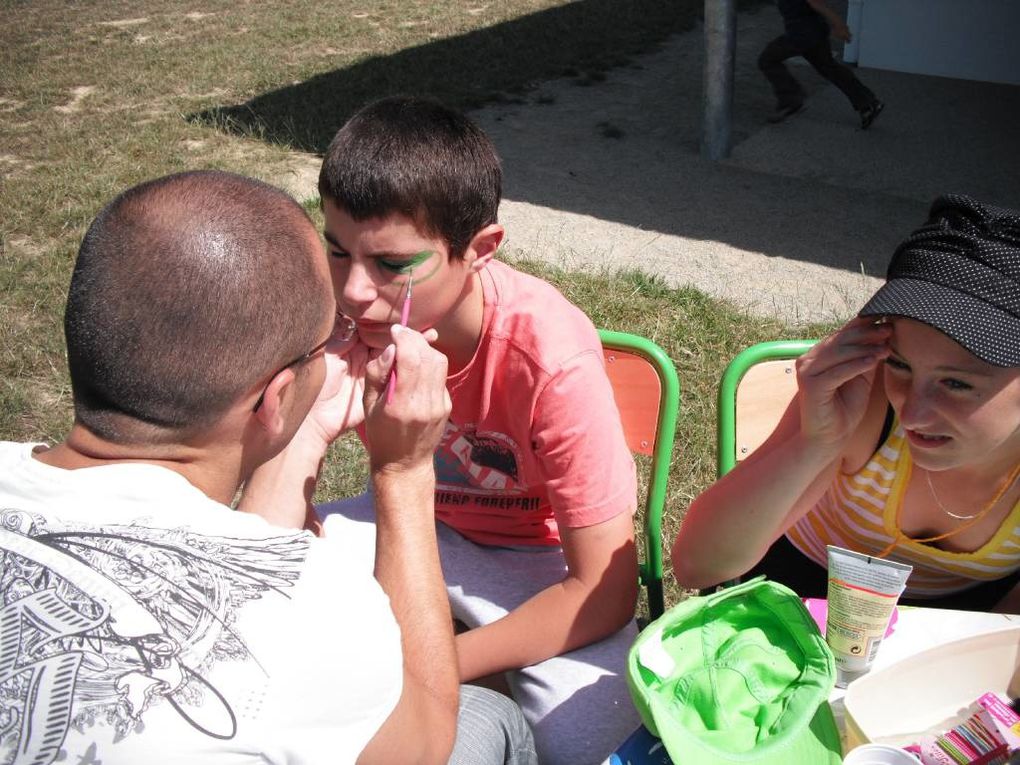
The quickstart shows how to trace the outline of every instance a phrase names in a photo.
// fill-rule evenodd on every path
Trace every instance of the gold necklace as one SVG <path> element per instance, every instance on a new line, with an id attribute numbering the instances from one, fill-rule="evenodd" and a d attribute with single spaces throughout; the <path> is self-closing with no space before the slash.
<path id="1" fill-rule="evenodd" d="M 956 514 L 951 511 L 942 503 L 937 494 L 932 483 L 930 471 L 924 470 L 927 485 L 930 493 L 937 506 L 948 516 L 954 519 L 963 521 L 975 519 L 977 513 L 969 515 L 962 515 Z"/>
<path id="2" fill-rule="evenodd" d="M 966 517 L 966 521 L 956 528 L 942 534 L 924 538 L 908 538 L 900 529 L 900 516 L 903 506 L 902 498 L 897 509 L 895 534 L 890 544 L 874 557 L 884 558 L 894 549 L 901 539 L 924 544 L 942 540 L 955 535 L 973 526 L 987 515 L 997 504 L 1013 484 L 1020 473 L 1020 463 L 1018 463 L 1007 477 L 986 506 L 979 512 L 971 516 Z M 939 501 L 932 490 L 933 496 L 941 509 L 951 515 Z M 906 483 L 910 478 L 910 472 L 906 476 Z M 912 462 L 907 468 L 912 470 Z M 933 488 L 929 479 L 929 489 Z"/>
<path id="3" fill-rule="evenodd" d="M 998 501 L 1003 496 L 1013 483 L 1020 472 L 1020 463 L 1007 477 L 1004 483 L 997 491 L 988 506 L 978 513 L 967 515 L 960 515 L 952 512 L 941 502 L 934 488 L 931 478 L 931 473 L 926 468 L 924 471 L 927 485 L 931 495 L 939 509 L 943 511 L 946 515 L 956 520 L 967 521 L 973 520 L 987 513 Z"/>

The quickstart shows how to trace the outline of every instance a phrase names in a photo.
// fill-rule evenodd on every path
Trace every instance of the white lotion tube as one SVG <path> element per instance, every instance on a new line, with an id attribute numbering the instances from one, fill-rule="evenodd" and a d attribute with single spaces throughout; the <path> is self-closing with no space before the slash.
<path id="1" fill-rule="evenodd" d="M 826 640 L 834 655 L 837 669 L 837 687 L 845 687 L 852 680 L 868 671 L 876 655 L 897 602 L 904 589 L 913 566 L 877 558 L 830 545 L 828 545 L 828 612 L 826 630 Z"/>

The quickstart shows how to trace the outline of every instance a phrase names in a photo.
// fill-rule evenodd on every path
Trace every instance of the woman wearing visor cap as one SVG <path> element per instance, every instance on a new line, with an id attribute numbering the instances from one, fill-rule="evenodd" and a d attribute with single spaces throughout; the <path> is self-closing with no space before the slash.
<path id="1" fill-rule="evenodd" d="M 826 546 L 831 544 L 913 565 L 904 601 L 977 610 L 1018 611 L 1020 591 L 1013 595 L 1020 571 L 1020 213 L 951 194 L 934 201 L 927 222 L 898 246 L 888 267 L 887 280 L 854 320 L 816 345 L 797 362 L 798 392 L 776 429 L 761 447 L 697 498 L 687 514 L 673 549 L 673 567 L 682 586 L 703 588 L 734 577 L 763 573 L 792 587 L 802 596 L 826 595 Z"/>

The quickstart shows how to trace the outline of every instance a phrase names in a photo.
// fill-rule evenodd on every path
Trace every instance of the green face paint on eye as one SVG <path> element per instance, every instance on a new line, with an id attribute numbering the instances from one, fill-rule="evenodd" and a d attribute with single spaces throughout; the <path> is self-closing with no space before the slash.
<path id="1" fill-rule="evenodd" d="M 409 274 L 419 265 L 427 260 L 435 254 L 433 251 L 422 251 L 414 255 L 406 261 L 395 262 L 386 260 L 380 260 L 379 264 L 384 268 L 398 274 Z"/>
<path id="2" fill-rule="evenodd" d="M 433 251 L 422 251 L 413 256 L 408 262 L 406 269 L 407 272 L 424 262 L 435 254 Z"/>
<path id="3" fill-rule="evenodd" d="M 435 256 L 431 261 L 431 265 L 425 268 L 414 268 L 414 281 L 415 285 L 426 282 L 441 272 L 444 259 L 435 252 L 429 252 L 427 253 L 420 253 L 420 255 Z M 429 256 L 417 262 L 421 264 L 425 263 L 429 261 Z"/>

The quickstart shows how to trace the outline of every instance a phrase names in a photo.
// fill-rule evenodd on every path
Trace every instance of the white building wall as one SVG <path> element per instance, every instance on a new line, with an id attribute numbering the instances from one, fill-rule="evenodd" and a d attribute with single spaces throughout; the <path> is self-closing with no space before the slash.
<path id="1" fill-rule="evenodd" d="M 1020 85 L 1020 0 L 849 0 L 847 18 L 855 39 L 845 47 L 844 58 L 861 66 L 924 74 Z"/>

